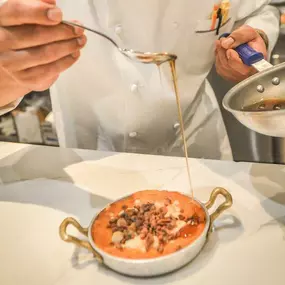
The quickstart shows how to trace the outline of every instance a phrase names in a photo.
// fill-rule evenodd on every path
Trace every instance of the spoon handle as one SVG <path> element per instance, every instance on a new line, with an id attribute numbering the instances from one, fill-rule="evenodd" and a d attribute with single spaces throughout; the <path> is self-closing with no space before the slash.
<path id="1" fill-rule="evenodd" d="M 112 44 L 118 48 L 119 48 L 116 42 L 105 34 L 96 30 L 90 28 L 73 22 L 67 21 L 65 21 L 65 20 L 61 22 L 64 24 L 65 24 L 73 26 L 79 27 L 94 33 L 103 37 L 110 41 Z"/>

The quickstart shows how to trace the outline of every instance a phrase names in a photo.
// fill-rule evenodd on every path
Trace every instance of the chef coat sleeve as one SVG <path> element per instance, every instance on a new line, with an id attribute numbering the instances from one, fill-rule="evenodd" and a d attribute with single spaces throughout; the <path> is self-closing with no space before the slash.
<path id="1" fill-rule="evenodd" d="M 242 0 L 239 6 L 237 14 L 237 20 L 235 28 L 244 24 L 248 25 L 256 29 L 259 29 L 264 31 L 268 37 L 269 41 L 268 53 L 271 53 L 277 41 L 279 35 L 280 17 L 280 13 L 278 9 L 272 6 L 268 5 L 271 1 L 265 0 L 258 1 L 246 0 Z"/>
<path id="2" fill-rule="evenodd" d="M 20 98 L 2 107 L 0 107 L 0 116 L 13 110 L 17 107 L 23 98 L 23 97 Z"/>

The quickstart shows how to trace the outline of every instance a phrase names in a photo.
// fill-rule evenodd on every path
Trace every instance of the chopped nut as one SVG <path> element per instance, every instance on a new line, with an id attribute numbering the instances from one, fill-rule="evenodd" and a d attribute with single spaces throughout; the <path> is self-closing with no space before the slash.
<path id="1" fill-rule="evenodd" d="M 140 237 L 143 241 L 146 237 L 146 234 L 145 233 L 141 233 L 140 236 Z"/>
<path id="2" fill-rule="evenodd" d="M 137 224 L 133 222 L 129 227 L 129 229 L 135 232 L 137 228 L 136 225 Z"/>
<path id="3" fill-rule="evenodd" d="M 123 205 L 122 208 L 124 210 L 125 210 L 129 207 L 127 205 Z"/>
<path id="4" fill-rule="evenodd" d="M 117 222 L 117 226 L 120 227 L 126 227 L 127 225 L 127 223 L 125 219 L 124 218 L 120 218 Z"/>
<path id="5" fill-rule="evenodd" d="M 171 230 L 174 229 L 175 226 L 171 223 L 169 225 L 168 223 L 167 229 Z"/>
<path id="6" fill-rule="evenodd" d="M 180 214 L 179 216 L 178 216 L 180 220 L 185 220 L 185 216 Z"/>
<path id="7" fill-rule="evenodd" d="M 154 241 L 154 238 L 152 234 L 148 233 L 147 237 L 146 238 L 145 245 L 146 243 L 146 251 L 150 251 L 149 250 L 151 247 Z"/>
<path id="8" fill-rule="evenodd" d="M 171 204 L 172 204 L 172 203 L 171 199 L 167 198 L 165 198 L 164 205 L 167 206 Z"/>
<path id="9" fill-rule="evenodd" d="M 109 222 L 110 223 L 116 223 L 117 222 L 117 218 L 113 217 L 112 216 Z"/>
<path id="10" fill-rule="evenodd" d="M 171 219 L 169 218 L 166 218 L 158 220 L 158 224 L 163 225 L 164 225 L 171 222 Z"/>
<path id="11" fill-rule="evenodd" d="M 130 216 L 134 215 L 138 213 L 138 210 L 134 208 L 129 208 L 125 211 L 126 213 L 126 214 Z"/>
<path id="12" fill-rule="evenodd" d="M 143 223 L 144 222 L 140 219 L 137 219 L 135 223 L 136 227 L 139 228 Z"/>
<path id="13" fill-rule="evenodd" d="M 121 242 L 124 237 L 123 233 L 119 231 L 117 231 L 113 233 L 112 237 L 112 241 L 114 244 L 119 243 Z"/>
<path id="14" fill-rule="evenodd" d="M 141 231 L 141 233 L 143 233 L 147 234 L 148 232 L 148 230 L 145 226 Z"/>

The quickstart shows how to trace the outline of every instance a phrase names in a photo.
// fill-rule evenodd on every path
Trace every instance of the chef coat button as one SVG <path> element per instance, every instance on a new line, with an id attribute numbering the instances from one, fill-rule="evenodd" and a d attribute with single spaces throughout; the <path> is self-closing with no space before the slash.
<path id="1" fill-rule="evenodd" d="M 130 138 L 134 138 L 137 137 L 137 132 L 130 132 L 129 135 Z"/>
<path id="2" fill-rule="evenodd" d="M 132 84 L 130 87 L 131 92 L 134 93 L 138 91 L 138 85 L 136 84 Z"/>
<path id="3" fill-rule="evenodd" d="M 118 35 L 120 35 L 122 31 L 122 26 L 120 25 L 116 25 L 115 28 L 115 33 Z"/>
<path id="4" fill-rule="evenodd" d="M 180 125 L 177 121 L 173 126 L 173 127 L 176 131 L 179 127 L 180 129 Z"/>

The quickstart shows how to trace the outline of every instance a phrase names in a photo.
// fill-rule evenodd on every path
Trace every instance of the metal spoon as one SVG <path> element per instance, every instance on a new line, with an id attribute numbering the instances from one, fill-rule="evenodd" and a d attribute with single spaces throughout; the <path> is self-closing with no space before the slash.
<path id="1" fill-rule="evenodd" d="M 177 59 L 176 55 L 164 52 L 165 53 L 157 53 L 145 52 L 135 51 L 131 49 L 126 49 L 119 47 L 115 41 L 105 34 L 103 33 L 90 28 L 79 24 L 67 21 L 62 21 L 62 23 L 73 26 L 79 27 L 92 32 L 103 37 L 108 40 L 124 55 L 130 59 L 133 60 L 143 63 L 147 64 L 150 63 L 154 64 L 159 65 L 168 61 L 176 60 Z"/>

